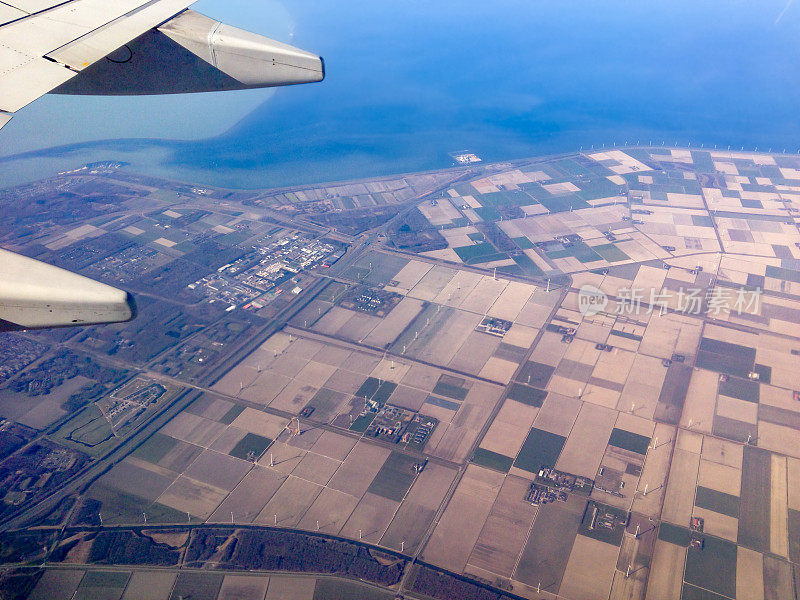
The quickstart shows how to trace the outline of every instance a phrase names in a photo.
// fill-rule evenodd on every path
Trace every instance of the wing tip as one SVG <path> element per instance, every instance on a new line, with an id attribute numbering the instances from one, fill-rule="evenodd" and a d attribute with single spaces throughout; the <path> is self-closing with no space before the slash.
<path id="1" fill-rule="evenodd" d="M 130 292 L 126 292 L 126 296 L 125 303 L 129 311 L 130 316 L 122 322 L 128 322 L 134 320 L 138 315 L 138 308 L 136 304 L 134 296 Z"/>

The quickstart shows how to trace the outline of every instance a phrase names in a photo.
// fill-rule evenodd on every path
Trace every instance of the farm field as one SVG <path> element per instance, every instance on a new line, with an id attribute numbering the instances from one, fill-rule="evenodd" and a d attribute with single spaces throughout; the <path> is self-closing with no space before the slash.
<path id="1" fill-rule="evenodd" d="M 451 178 L 426 174 L 435 185 L 382 215 L 372 214 L 378 194 L 392 194 L 388 180 L 282 192 L 266 212 L 257 194 L 235 220 L 209 214 L 218 234 L 248 241 L 242 257 L 188 282 L 199 324 L 207 311 L 225 325 L 200 349 L 204 328 L 176 319 L 174 347 L 132 363 L 135 347 L 91 336 L 48 342 L 0 388 L 0 413 L 11 454 L 28 444 L 49 475 L 36 474 L 20 453 L 8 464 L 4 502 L 9 512 L 84 460 L 93 465 L 112 448 L 125 448 L 81 485 L 80 503 L 59 505 L 60 513 L 35 529 L 60 535 L 115 528 L 185 524 L 210 533 L 198 559 L 177 570 L 91 563 L 79 537 L 59 569 L 48 563 L 29 598 L 306 600 L 501 597 L 503 590 L 531 600 L 789 600 L 800 587 L 800 157 L 674 148 L 627 148 L 474 167 Z M 250 573 L 210 567 L 238 545 L 216 547 L 213 531 L 229 525 L 270 535 L 302 533 L 317 546 L 345 544 L 349 553 L 373 553 L 384 568 L 413 563 L 400 588 L 372 586 L 361 574 L 345 579 L 256 569 Z M 260 259 L 257 235 L 270 242 L 284 229 L 267 230 L 267 213 L 273 210 L 338 241 L 342 252 L 307 272 L 297 266 L 311 249 L 286 262 L 275 291 L 225 303 L 196 291 L 223 288 Z M 107 372 L 44 384 L 33 376 L 60 346 L 118 346 Z M 185 398 L 139 439 L 124 447 L 127 433 L 177 398 Z M 269 273 L 260 271 L 231 293 L 251 293 Z M 127 236 L 151 235 L 158 227 L 136 220 Z M 12 385 L 29 391 L 29 405 L 15 405 Z M 55 252 L 67 239 L 54 233 L 43 247 Z M 216 354 L 235 357 L 202 375 Z M 151 220 L 181 219 L 183 213 L 169 210 Z M 184 241 L 164 246 L 170 252 L 183 254 Z M 259 557 L 278 552 L 262 540 Z M 171 363 L 175 351 L 186 357 L 181 369 Z M 455 573 L 453 589 L 436 587 Z"/>
<path id="2" fill-rule="evenodd" d="M 356 597 L 368 600 L 391 600 L 392 593 L 349 580 L 329 577 L 308 577 L 288 575 L 252 575 L 154 571 L 140 568 L 128 570 L 105 570 L 94 568 L 83 570 L 56 569 L 47 570 L 34 589 L 29 598 L 53 600 L 68 600 L 74 598 L 89 600 L 177 600 L 191 598 L 201 600 L 338 600 L 344 597 Z"/>

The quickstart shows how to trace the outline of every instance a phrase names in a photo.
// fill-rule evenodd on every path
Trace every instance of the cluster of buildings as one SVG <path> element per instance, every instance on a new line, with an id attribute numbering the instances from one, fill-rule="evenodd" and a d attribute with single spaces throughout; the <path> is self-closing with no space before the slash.
<path id="1" fill-rule="evenodd" d="M 233 262 L 222 266 L 216 271 L 188 285 L 189 289 L 202 291 L 211 301 L 225 302 L 230 305 L 229 311 L 239 306 L 248 309 L 258 310 L 270 302 L 278 294 L 282 292 L 281 286 L 299 273 L 327 266 L 341 256 L 341 249 L 333 243 L 314 238 L 299 232 L 295 232 L 276 240 L 266 239 L 257 241 L 252 250 Z"/>

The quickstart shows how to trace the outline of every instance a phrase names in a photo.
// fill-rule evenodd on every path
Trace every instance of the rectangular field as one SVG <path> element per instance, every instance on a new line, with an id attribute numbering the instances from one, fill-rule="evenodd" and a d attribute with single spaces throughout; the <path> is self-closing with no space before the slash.
<path id="1" fill-rule="evenodd" d="M 418 460 L 398 452 L 392 452 L 386 460 L 374 478 L 367 491 L 394 501 L 400 502 L 408 491 L 416 477 L 414 467 Z"/>
<path id="2" fill-rule="evenodd" d="M 745 446 L 743 457 L 738 540 L 739 544 L 762 553 L 770 553 L 770 527 L 771 469 L 772 465 L 771 454 L 767 451 L 750 446 Z"/>
<path id="3" fill-rule="evenodd" d="M 503 474 L 470 464 L 461 480 L 458 487 L 425 549 L 423 555 L 424 560 L 457 572 L 463 571 L 498 494 L 504 478 Z"/>
<path id="4" fill-rule="evenodd" d="M 566 438 L 540 429 L 532 428 L 514 462 L 514 466 L 532 473 L 536 473 L 543 467 L 554 467 L 565 444 Z"/>
<path id="5" fill-rule="evenodd" d="M 587 501 L 570 496 L 567 503 L 555 502 L 540 507 L 529 536 L 523 550 L 513 578 L 535 588 L 540 584 L 542 590 L 556 595 L 559 591 Z"/>

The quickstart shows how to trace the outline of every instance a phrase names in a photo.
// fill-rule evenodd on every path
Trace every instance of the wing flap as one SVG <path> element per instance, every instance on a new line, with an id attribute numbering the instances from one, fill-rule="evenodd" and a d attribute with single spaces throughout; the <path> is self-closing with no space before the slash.
<path id="1" fill-rule="evenodd" d="M 23 17 L 27 16 L 27 13 L 11 6 L 1 3 L 0 4 L 0 25 L 2 25 Z"/>
<path id="2" fill-rule="evenodd" d="M 44 94 L 64 83 L 76 75 L 76 73 L 59 64 L 47 60 L 42 58 L 19 61 L 10 69 L 4 72 L 0 71 L 0 111 L 9 112 L 15 112 Z M 0 51 L 0 65 L 4 64 L 5 54 Z"/>
<path id="3" fill-rule="evenodd" d="M 43 10 L 0 27 L 0 111 L 15 112 L 34 100 L 70 80 L 82 69 L 123 45 L 132 38 L 125 35 L 130 32 L 135 37 L 164 21 L 189 4 L 184 1 L 165 0 L 116 0 L 110 3 L 106 0 L 73 0 L 49 7 L 53 3 L 35 2 L 18 3 L 17 8 L 24 10 Z M 69 57 L 70 62 L 64 62 L 47 54 Z"/>
<path id="4" fill-rule="evenodd" d="M 31 57 L 41 57 L 52 51 L 65 45 L 134 10 L 147 3 L 145 0 L 117 0 L 113 2 L 106 0 L 74 0 L 45 11 L 8 24 L 0 28 L 0 44 Z"/>
<path id="5" fill-rule="evenodd" d="M 6 0 L 4 3 L 25 12 L 26 13 L 31 14 L 45 10 L 64 3 L 64 0 Z"/>
<path id="6" fill-rule="evenodd" d="M 82 94 L 150 94 L 196 92 L 277 86 L 320 81 L 324 78 L 324 65 L 320 56 L 223 24 L 187 9 L 193 0 L 71 0 L 54 5 L 43 0 L 21 0 L 12 5 L 0 0 L 0 5 L 26 11 L 40 11 L 0 26 L 0 112 L 13 113 L 47 92 Z M 111 54 L 119 50 L 119 59 Z"/>
<path id="7" fill-rule="evenodd" d="M 182 11 L 195 0 L 161 0 L 156 2 L 151 2 L 124 16 L 104 25 L 96 30 L 49 53 L 48 57 L 79 71 L 84 69 L 94 63 Z"/>

